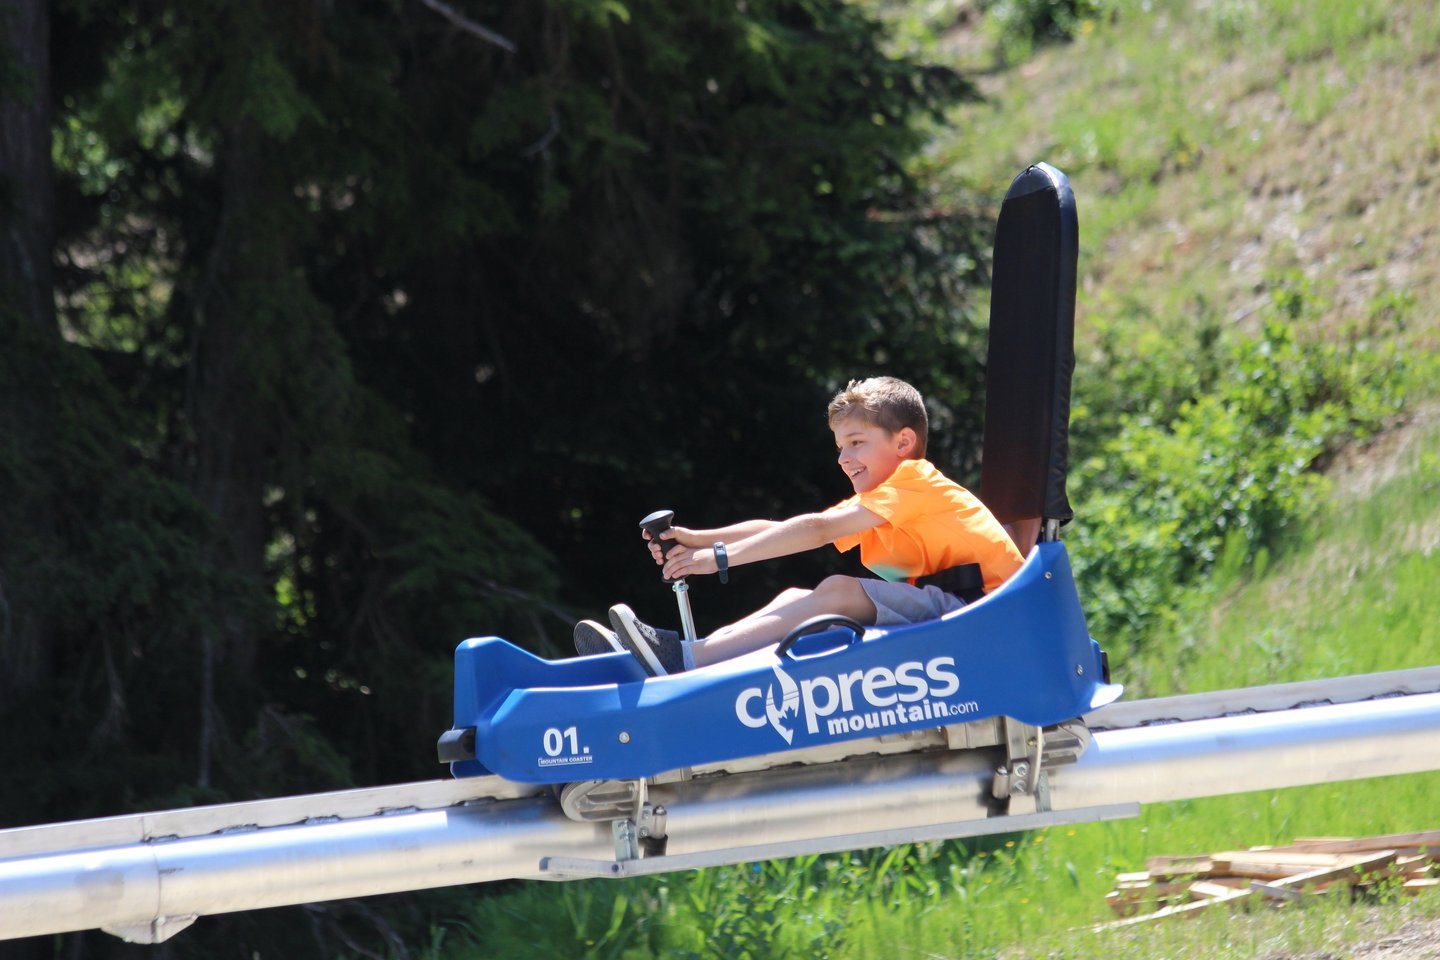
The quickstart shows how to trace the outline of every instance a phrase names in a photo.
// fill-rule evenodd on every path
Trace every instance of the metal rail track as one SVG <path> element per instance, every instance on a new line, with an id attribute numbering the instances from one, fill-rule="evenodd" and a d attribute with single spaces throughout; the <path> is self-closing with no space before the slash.
<path id="1" fill-rule="evenodd" d="M 1094 740 L 1077 762 L 1048 772 L 1044 793 L 1002 810 L 993 799 L 995 751 L 947 749 L 956 742 L 944 729 L 693 769 L 648 783 L 649 808 L 661 811 L 664 854 L 626 856 L 612 823 L 580 822 L 564 817 L 551 789 L 491 777 L 427 782 L 0 830 L 0 939 L 99 928 L 136 942 L 159 942 L 205 915 L 508 878 L 620 877 L 787 856 L 1133 816 L 1143 803 L 1440 769 L 1440 667 L 1114 704 L 1085 718 Z"/>

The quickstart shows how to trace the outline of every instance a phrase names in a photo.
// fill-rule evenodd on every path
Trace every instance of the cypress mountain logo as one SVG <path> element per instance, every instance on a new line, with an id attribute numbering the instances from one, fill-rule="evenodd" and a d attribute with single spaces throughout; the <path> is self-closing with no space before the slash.
<path id="1" fill-rule="evenodd" d="M 773 664 L 774 683 L 742 689 L 735 702 L 736 717 L 746 726 L 755 730 L 768 725 L 788 744 L 792 744 L 796 726 L 803 724 L 808 734 L 817 734 L 824 719 L 827 733 L 836 735 L 932 720 L 945 720 L 980 711 L 977 701 L 950 702 L 945 699 L 959 692 L 960 684 L 953 656 L 939 656 L 924 662 L 908 660 L 894 667 L 882 666 L 798 680 Z"/>

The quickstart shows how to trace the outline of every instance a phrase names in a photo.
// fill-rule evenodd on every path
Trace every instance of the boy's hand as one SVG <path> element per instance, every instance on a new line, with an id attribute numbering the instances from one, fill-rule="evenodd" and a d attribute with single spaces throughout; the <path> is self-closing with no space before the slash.
<path id="1" fill-rule="evenodd" d="M 663 574 L 666 580 L 677 580 L 695 574 L 714 574 L 718 572 L 718 566 L 713 548 L 708 547 L 697 549 L 683 547 L 671 551 L 664 565 Z M 651 547 L 658 552 L 658 546 Z"/>
<path id="2" fill-rule="evenodd" d="M 696 536 L 694 531 L 683 527 L 671 526 L 662 533 L 659 543 L 652 539 L 649 531 L 642 529 L 642 537 L 647 541 L 652 557 L 657 565 L 663 565 L 668 557 L 673 558 L 686 547 L 692 548 L 704 545 L 704 541 Z"/>

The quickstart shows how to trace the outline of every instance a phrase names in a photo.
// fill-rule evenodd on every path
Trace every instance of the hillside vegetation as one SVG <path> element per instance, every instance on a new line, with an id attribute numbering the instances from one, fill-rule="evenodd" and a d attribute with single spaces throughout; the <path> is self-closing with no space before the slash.
<path id="1" fill-rule="evenodd" d="M 960 64 L 985 94 L 936 131 L 923 171 L 957 207 L 993 202 L 1023 165 L 1044 158 L 1068 172 L 1079 200 L 1082 248 L 1072 496 L 1079 516 L 1069 536 L 1093 630 L 1110 649 L 1131 698 L 1440 663 L 1434 584 L 1440 581 L 1440 432 L 1433 392 L 1440 284 L 1436 231 L 1440 197 L 1440 11 L 1428 0 L 1305 3 L 1297 0 L 1067 4 L 1095 15 L 1075 21 L 1072 41 L 1031 50 L 1009 43 L 1010 63 L 997 65 L 995 22 L 964 5 L 881 6 L 906 46 Z M 532 887 L 480 902 L 466 925 L 436 929 L 433 957 L 509 957 L 523 941 L 531 952 L 602 957 L 1170 957 L 1203 951 L 1213 958 L 1350 956 L 1360 943 L 1440 912 L 1434 899 L 1381 909 L 1341 903 L 1106 934 L 1075 933 L 1110 918 L 1102 900 L 1117 871 L 1142 868 L 1145 856 L 1284 842 L 1298 835 L 1348 835 L 1434 828 L 1438 774 L 1156 805 L 1132 821 L 657 878 L 643 883 Z"/>
<path id="2" fill-rule="evenodd" d="M 957 115 L 955 131 L 938 139 L 933 162 L 961 191 L 998 181 L 1031 160 L 1047 159 L 1068 172 L 1081 206 L 1081 288 L 1078 306 L 1075 436 L 1078 519 L 1072 538 L 1082 565 L 1113 564 L 1115 552 L 1130 559 L 1088 585 L 1104 637 L 1153 654 L 1129 665 L 1132 696 L 1382 668 L 1383 655 L 1327 653 L 1321 663 L 1290 651 L 1250 678 L 1200 675 L 1175 654 L 1196 644 L 1192 608 L 1279 550 L 1321 537 L 1309 511 L 1325 493 L 1323 470 L 1338 456 L 1363 465 L 1372 436 L 1405 423 L 1433 389 L 1440 332 L 1440 257 L 1436 257 L 1440 182 L 1440 108 L 1434 64 L 1440 49 L 1440 10 L 1426 3 L 1238 2 L 1106 4 L 1104 19 L 1081 23 L 1072 43 L 1048 48 L 1016 68 L 984 74 L 986 101 Z M 1327 608 L 1371 593 L 1377 568 L 1350 541 L 1321 551 L 1351 560 L 1328 574 L 1284 579 L 1260 605 L 1295 610 L 1307 595 Z M 1189 550 L 1200 562 L 1163 570 L 1175 577 L 1219 575 L 1187 600 L 1163 587 L 1147 598 L 1148 564 L 1163 564 Z M 1215 364 L 1227 339 L 1243 355 L 1228 375 Z M 1341 635 L 1313 642 L 1315 650 L 1360 648 Z M 1393 496 L 1385 500 L 1397 519 L 1425 509 L 1422 495 L 1396 512 Z M 1424 552 L 1436 542 L 1422 533 L 1393 540 Z M 1406 655 L 1404 665 L 1427 662 L 1422 649 Z M 1350 496 L 1380 494 L 1352 481 Z M 1227 417 L 1248 428 L 1225 432 Z M 1338 399 L 1341 408 L 1307 418 Z M 961 138 L 987 147 L 960 149 Z"/>
<path id="3" fill-rule="evenodd" d="M 930 162 L 953 196 L 972 196 L 1006 180 L 1027 163 L 1045 158 L 1067 172 L 1076 191 L 1082 224 L 1072 488 L 1080 516 L 1071 535 L 1095 633 L 1123 653 L 1168 646 L 1183 588 L 1207 576 L 1223 556 L 1232 570 L 1258 561 L 1307 531 L 1307 515 L 1325 485 L 1316 470 L 1403 418 L 1401 412 L 1431 390 L 1440 322 L 1440 267 L 1434 254 L 1440 167 L 1440 107 L 1420 93 L 1433 83 L 1440 12 L 1424 4 L 1274 2 L 1107 4 L 1100 19 L 1080 22 L 1072 43 L 1045 48 L 1016 68 L 981 72 L 985 101 L 956 114 L 951 130 L 939 132 Z M 952 31 L 947 41 L 963 62 L 980 65 L 987 49 Z M 1128 678 L 1133 691 L 1149 685 L 1143 661 Z"/>
<path id="4" fill-rule="evenodd" d="M 986 102 L 957 116 L 954 131 L 937 145 L 934 164 L 966 190 L 988 192 L 1026 163 L 1046 159 L 1069 174 L 1082 207 L 1081 336 L 1093 338 L 1097 322 L 1120 313 L 1139 323 L 1132 333 L 1176 332 L 1209 307 L 1236 323 L 1253 316 L 1264 302 L 1271 276 L 1296 270 L 1331 295 L 1326 327 L 1340 333 L 1365 316 L 1377 299 L 1403 297 L 1420 304 L 1414 329 L 1435 346 L 1440 263 L 1434 255 L 1440 192 L 1440 13 L 1432 4 L 1370 0 L 1215 0 L 1193 4 L 1149 1 L 1106 4 L 1112 22 L 1084 22 L 1071 44 L 1047 48 L 1018 68 L 981 74 Z"/>

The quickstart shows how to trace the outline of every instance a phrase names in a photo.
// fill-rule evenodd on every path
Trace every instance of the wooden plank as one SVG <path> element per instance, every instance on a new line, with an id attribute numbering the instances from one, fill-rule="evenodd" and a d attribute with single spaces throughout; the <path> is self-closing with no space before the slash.
<path id="1" fill-rule="evenodd" d="M 1255 852 L 1243 851 L 1226 851 L 1212 855 L 1215 872 L 1264 880 L 1277 880 L 1312 870 L 1339 866 L 1348 859 L 1343 855 L 1323 853 L 1288 853 L 1272 850 Z"/>
<path id="2" fill-rule="evenodd" d="M 1266 863 L 1282 866 L 1295 866 L 1308 869 L 1337 864 L 1343 857 L 1356 855 L 1324 852 L 1292 852 L 1272 850 L 1242 851 L 1233 850 L 1214 852 L 1209 856 L 1217 870 L 1225 870 L 1233 863 Z"/>
<path id="3" fill-rule="evenodd" d="M 1128 899 L 1119 895 L 1117 891 L 1111 890 L 1106 896 L 1106 902 L 1111 911 L 1118 916 L 1123 917 L 1133 916 L 1139 912 L 1147 901 L 1140 899 Z"/>
<path id="4" fill-rule="evenodd" d="M 1365 838 L 1325 836 L 1303 837 L 1294 837 L 1290 845 L 1282 845 L 1289 848 L 1299 845 L 1314 843 L 1343 843 Z"/>
<path id="5" fill-rule="evenodd" d="M 1418 832 L 1402 833 L 1356 838 L 1298 838 L 1284 849 L 1303 852 L 1351 853 L 1395 849 L 1417 850 L 1423 848 L 1434 851 L 1440 857 L 1440 829 Z"/>
<path id="6" fill-rule="evenodd" d="M 1091 930 L 1100 931 L 1129 926 L 1177 916 L 1188 916 L 1222 903 L 1230 902 L 1252 896 L 1252 892 L 1248 889 L 1230 891 L 1225 895 L 1194 901 L 1190 903 L 1165 907 L 1151 913 L 1096 925 Z"/>
<path id="7" fill-rule="evenodd" d="M 1116 890 L 1120 894 L 1134 900 L 1152 899 L 1161 899 L 1181 894 L 1188 888 L 1184 882 L 1165 880 L 1142 885 L 1117 886 Z"/>
<path id="8" fill-rule="evenodd" d="M 1354 882 L 1394 862 L 1396 854 L 1389 850 L 1367 856 L 1356 855 L 1344 858 L 1344 862 L 1289 876 L 1267 885 L 1276 888 L 1287 888 L 1298 890 L 1327 881 Z M 1221 903 L 1228 903 L 1254 895 L 1254 887 L 1241 890 L 1232 890 L 1228 894 L 1195 901 L 1191 903 L 1163 908 L 1148 914 L 1100 924 L 1091 929 L 1097 931 L 1119 928 L 1176 916 L 1187 916 Z"/>
<path id="9" fill-rule="evenodd" d="M 1212 881 L 1196 881 L 1188 885 L 1188 891 L 1199 897 L 1212 898 L 1226 896 L 1234 891 L 1236 887 Z"/>
<path id="10" fill-rule="evenodd" d="M 1334 881 L 1346 883 L 1353 883 L 1374 875 L 1378 871 L 1393 864 L 1396 856 L 1393 850 L 1367 855 L 1355 855 L 1345 858 L 1345 862 L 1328 867 L 1323 867 L 1277 880 L 1274 885 L 1298 889 L 1325 881 Z"/>
<path id="11" fill-rule="evenodd" d="M 1225 872 L 1230 875 L 1263 881 L 1280 880 L 1311 869 L 1320 869 L 1337 864 L 1333 862 L 1307 865 L 1266 863 L 1250 861 L 1234 861 L 1226 863 Z"/>
<path id="12" fill-rule="evenodd" d="M 1140 886 L 1117 887 L 1106 895 L 1112 909 L 1121 904 L 1128 905 L 1163 902 L 1183 894 L 1187 889 L 1186 884 L 1169 882 Z"/>
<path id="13" fill-rule="evenodd" d="M 1153 856 L 1146 859 L 1147 869 L 1150 875 L 1157 877 L 1208 876 L 1215 872 L 1215 864 L 1209 856 Z"/>
<path id="14" fill-rule="evenodd" d="M 1277 884 L 1265 883 L 1254 879 L 1250 884 L 1250 890 L 1269 899 L 1281 901 L 1297 901 L 1303 899 L 1306 894 L 1298 890 Z"/>

